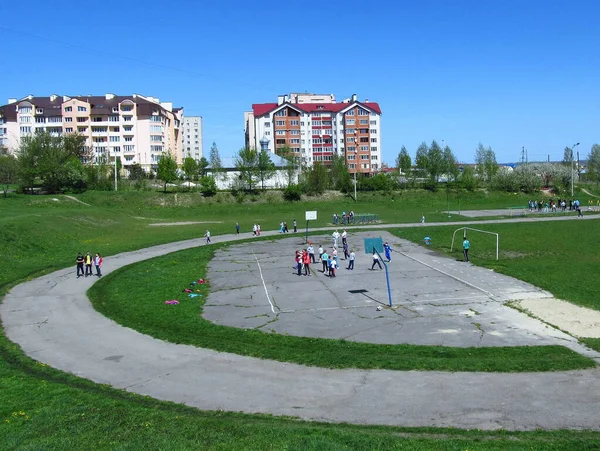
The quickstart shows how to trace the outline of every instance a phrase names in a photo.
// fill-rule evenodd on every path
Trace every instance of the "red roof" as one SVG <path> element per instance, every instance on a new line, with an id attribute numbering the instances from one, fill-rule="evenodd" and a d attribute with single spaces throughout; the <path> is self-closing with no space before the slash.
<path id="1" fill-rule="evenodd" d="M 332 112 L 336 113 L 353 105 L 363 106 L 372 110 L 381 115 L 381 110 L 378 103 L 374 102 L 360 102 L 345 103 L 305 103 L 301 104 L 295 103 L 289 103 L 284 104 L 308 113 L 315 112 Z M 274 110 L 278 107 L 281 106 L 276 103 L 266 103 L 262 104 L 253 104 L 252 106 L 253 112 L 255 117 L 260 117 Z"/>

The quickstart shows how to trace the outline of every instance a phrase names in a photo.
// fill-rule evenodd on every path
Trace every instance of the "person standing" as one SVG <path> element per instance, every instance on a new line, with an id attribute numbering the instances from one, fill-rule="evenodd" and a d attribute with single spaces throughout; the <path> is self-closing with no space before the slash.
<path id="1" fill-rule="evenodd" d="M 93 275 L 92 268 L 92 257 L 90 252 L 89 250 L 86 254 L 85 259 L 85 276 L 87 277 L 88 275 L 92 276 Z"/>
<path id="2" fill-rule="evenodd" d="M 257 225 L 255 222 L 253 225 L 253 236 L 257 236 Z"/>
<path id="3" fill-rule="evenodd" d="M 339 265 L 338 256 L 338 252 L 336 248 L 334 247 L 332 251 L 332 255 L 333 259 L 338 267 Z"/>
<path id="4" fill-rule="evenodd" d="M 85 275 L 84 270 L 84 266 L 85 260 L 83 254 L 79 252 L 76 259 L 77 269 L 77 278 L 78 278 Z"/>
<path id="5" fill-rule="evenodd" d="M 306 276 L 311 276 L 310 265 L 310 259 L 309 254 L 307 250 L 304 250 L 302 258 L 303 256 L 304 274 Z"/>
<path id="6" fill-rule="evenodd" d="M 302 261 L 301 252 L 298 250 L 297 249 L 295 259 L 296 263 L 297 275 L 301 277 Z"/>
<path id="7" fill-rule="evenodd" d="M 375 250 L 372 255 L 373 261 L 371 269 L 372 270 L 374 269 L 375 265 L 379 265 L 379 269 L 383 269 L 381 265 L 380 259 L 379 256 Z"/>
<path id="8" fill-rule="evenodd" d="M 239 223 L 236 223 L 235 227 L 236 229 L 236 234 L 239 235 L 240 231 L 240 227 Z"/>
<path id="9" fill-rule="evenodd" d="M 283 233 L 284 231 L 284 222 L 282 222 L 284 221 L 280 222 L 279 229 L 279 233 Z"/>
<path id="10" fill-rule="evenodd" d="M 424 224 L 425 222 L 425 217 L 426 216 L 422 215 L 421 222 L 421 224 Z"/>
<path id="11" fill-rule="evenodd" d="M 98 277 L 102 277 L 101 269 L 103 262 L 103 260 L 100 254 L 98 253 L 96 253 L 94 259 L 94 263 L 96 270 L 96 274 Z"/>
<path id="12" fill-rule="evenodd" d="M 321 260 L 322 254 L 323 254 L 324 250 L 322 246 L 323 245 L 319 245 L 318 251 L 319 255 L 319 260 Z"/>
<path id="13" fill-rule="evenodd" d="M 336 277 L 335 273 L 337 266 L 336 260 L 330 257 L 332 256 L 330 256 L 328 261 L 329 271 L 329 277 Z"/>
<path id="14" fill-rule="evenodd" d="M 347 268 L 349 270 L 353 270 L 354 268 L 355 258 L 355 254 L 353 250 L 351 250 L 349 256 L 349 264 Z"/>
<path id="15" fill-rule="evenodd" d="M 311 264 L 316 262 L 315 259 L 314 248 L 311 242 L 309 245 L 307 248 L 308 253 Z"/>
<path id="16" fill-rule="evenodd" d="M 390 262 L 392 261 L 391 256 L 392 249 L 388 243 L 386 241 L 384 244 L 384 251 L 386 259 Z"/>
<path id="17" fill-rule="evenodd" d="M 322 263 L 323 271 L 324 274 L 328 275 L 328 271 L 329 267 L 328 258 L 329 258 L 328 254 L 324 251 L 321 255 L 321 259 Z"/>
<path id="18" fill-rule="evenodd" d="M 210 235 L 210 231 L 208 230 L 206 230 L 206 232 L 204 236 L 206 237 L 206 244 L 210 244 L 211 242 Z"/>
<path id="19" fill-rule="evenodd" d="M 468 255 L 470 247 L 470 243 L 466 236 L 464 236 L 463 245 L 464 262 L 469 262 L 469 257 Z"/>
<path id="20" fill-rule="evenodd" d="M 347 244 L 347 233 L 345 229 L 344 228 L 341 236 L 342 242 L 342 244 Z"/>
<path id="21" fill-rule="evenodd" d="M 340 235 L 338 231 L 336 229 L 332 235 L 333 239 L 333 247 L 337 248 L 338 246 L 338 241 L 340 237 Z"/>
<path id="22" fill-rule="evenodd" d="M 344 258 L 346 261 L 349 257 L 349 250 L 347 242 L 345 243 L 343 243 Z"/>
<path id="23" fill-rule="evenodd" d="M 283 224 L 284 230 L 283 228 L 284 232 L 284 233 L 288 233 L 289 231 L 288 227 L 287 222 L 284 222 Z"/>
<path id="24" fill-rule="evenodd" d="M 261 227 L 259 223 L 257 225 L 257 235 L 260 236 L 261 234 Z"/>
<path id="25" fill-rule="evenodd" d="M 297 233 L 297 222 L 294 218 L 293 223 L 294 234 L 295 233 Z"/>

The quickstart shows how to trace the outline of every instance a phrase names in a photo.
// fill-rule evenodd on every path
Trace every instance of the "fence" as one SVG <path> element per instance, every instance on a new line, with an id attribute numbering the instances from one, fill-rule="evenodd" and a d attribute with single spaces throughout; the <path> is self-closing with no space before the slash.
<path id="1" fill-rule="evenodd" d="M 363 213 L 359 214 L 355 214 L 349 217 L 346 215 L 334 215 L 332 219 L 332 224 L 337 225 L 358 225 L 365 224 L 376 223 L 380 222 L 379 216 L 376 214 Z"/>

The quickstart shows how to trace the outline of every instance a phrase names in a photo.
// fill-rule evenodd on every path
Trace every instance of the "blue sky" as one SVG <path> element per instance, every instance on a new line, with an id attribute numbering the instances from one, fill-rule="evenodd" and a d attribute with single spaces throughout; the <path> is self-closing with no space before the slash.
<path id="1" fill-rule="evenodd" d="M 204 155 L 215 140 L 223 156 L 232 156 L 243 144 L 243 112 L 253 104 L 276 101 L 276 95 L 292 92 L 334 93 L 338 100 L 356 93 L 359 99 L 379 102 L 382 109 L 382 148 L 384 161 L 392 164 L 403 144 L 413 157 L 420 142 L 445 141 L 461 162 L 472 162 L 479 142 L 494 149 L 498 162 L 519 161 L 522 146 L 527 149 L 529 160 L 562 160 L 564 147 L 580 142 L 581 159 L 586 157 L 592 145 L 600 140 L 600 1 L 505 0 L 501 1 L 439 0 L 368 2 L 364 0 L 313 2 L 290 0 L 283 2 L 264 1 L 106 0 L 99 2 L 63 0 L 0 3 L 0 35 L 3 51 L 0 61 L 0 104 L 10 97 L 115 93 L 151 95 L 185 108 L 186 114 L 204 116 Z"/>

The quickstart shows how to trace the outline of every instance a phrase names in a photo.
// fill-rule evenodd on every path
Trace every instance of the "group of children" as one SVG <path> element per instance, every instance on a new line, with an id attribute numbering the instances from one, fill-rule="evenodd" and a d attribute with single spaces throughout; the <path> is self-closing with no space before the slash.
<path id="1" fill-rule="evenodd" d="M 337 230 L 332 234 L 333 240 L 333 244 L 331 254 L 328 254 L 321 244 L 318 248 L 318 258 L 322 265 L 322 272 L 329 277 L 336 277 L 336 270 L 340 268 L 337 248 L 339 239 L 341 238 L 344 252 L 344 259 L 349 261 L 347 269 L 353 270 L 356 257 L 354 251 L 348 249 L 347 234 L 345 229 L 341 235 Z M 302 276 L 302 269 L 304 269 L 304 276 L 311 276 L 310 263 L 316 263 L 315 252 L 311 241 L 309 245 L 306 249 L 296 251 L 294 268 L 298 270 L 297 274 Z"/>
<path id="2" fill-rule="evenodd" d="M 84 276 L 93 276 L 92 264 L 96 269 L 96 275 L 99 277 L 103 276 L 101 270 L 103 262 L 102 256 L 98 253 L 92 256 L 89 250 L 85 256 L 80 252 L 78 254 L 76 259 L 77 267 L 77 278 Z"/>

